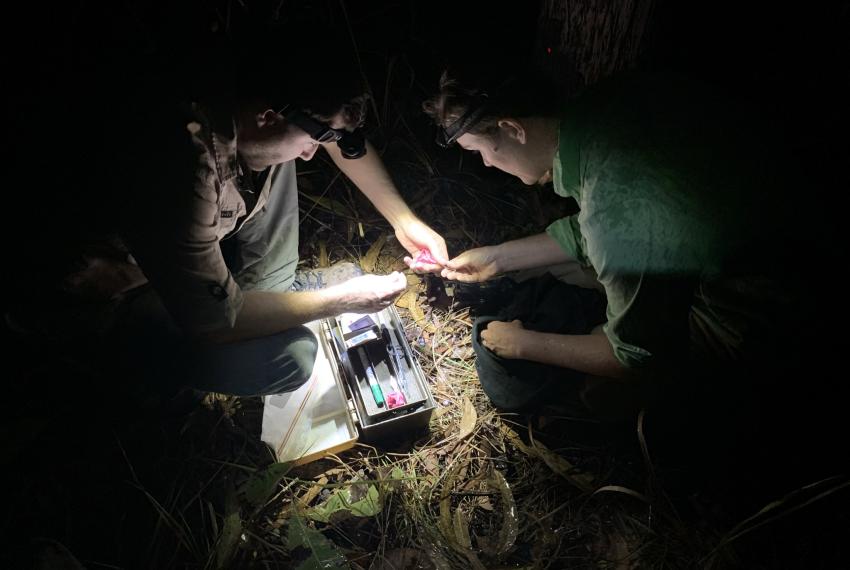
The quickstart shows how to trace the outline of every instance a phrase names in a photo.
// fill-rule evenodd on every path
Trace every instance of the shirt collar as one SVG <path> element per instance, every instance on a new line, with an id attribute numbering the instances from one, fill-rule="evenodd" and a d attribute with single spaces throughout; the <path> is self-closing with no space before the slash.
<path id="1" fill-rule="evenodd" d="M 243 174 L 237 155 L 237 147 L 236 126 L 231 106 L 215 100 L 210 104 L 196 106 L 197 111 L 204 116 L 209 127 L 212 145 L 218 176 L 223 183 Z"/>
<path id="2" fill-rule="evenodd" d="M 573 121 L 566 115 L 561 120 L 559 126 L 559 141 L 558 150 L 555 155 L 553 165 L 553 184 L 557 194 L 564 197 L 574 197 L 580 204 L 580 193 L 581 185 L 579 167 L 580 154 L 578 133 Z"/>

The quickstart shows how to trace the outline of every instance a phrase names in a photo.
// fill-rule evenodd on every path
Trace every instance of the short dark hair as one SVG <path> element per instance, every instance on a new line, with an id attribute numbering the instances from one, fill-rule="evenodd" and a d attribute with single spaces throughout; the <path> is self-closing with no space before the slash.
<path id="1" fill-rule="evenodd" d="M 476 114 L 474 124 L 464 131 L 474 134 L 487 134 L 494 131 L 498 120 L 506 117 L 519 118 L 535 116 L 558 116 L 565 99 L 563 89 L 547 79 L 535 69 L 521 61 L 514 61 L 506 64 L 491 67 L 478 65 L 456 64 L 446 69 L 440 77 L 439 92 L 423 103 L 423 110 L 439 127 L 446 129 L 460 119 L 466 119 L 472 113 Z"/>
<path id="2" fill-rule="evenodd" d="M 320 121 L 327 122 L 337 115 L 341 115 L 347 126 L 357 127 L 365 121 L 369 96 L 364 79 L 351 50 L 340 44 L 308 37 L 302 32 L 275 30 L 240 47 L 237 65 L 237 97 L 240 105 L 260 105 L 277 110 L 286 109 L 303 111 Z M 327 37 L 347 38 L 335 32 L 327 32 Z"/>

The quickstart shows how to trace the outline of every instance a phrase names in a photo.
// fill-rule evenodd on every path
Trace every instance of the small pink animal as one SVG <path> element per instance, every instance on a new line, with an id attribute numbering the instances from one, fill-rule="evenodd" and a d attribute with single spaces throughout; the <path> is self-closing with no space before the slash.
<path id="1" fill-rule="evenodd" d="M 433 257 L 431 253 L 428 249 L 421 249 L 412 262 L 412 267 L 417 268 L 423 265 L 437 265 L 438 263 Z"/>

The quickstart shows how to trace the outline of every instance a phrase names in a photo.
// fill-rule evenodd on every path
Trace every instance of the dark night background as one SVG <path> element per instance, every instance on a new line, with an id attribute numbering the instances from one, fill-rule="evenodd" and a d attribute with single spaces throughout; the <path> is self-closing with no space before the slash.
<path id="1" fill-rule="evenodd" d="M 9 216 L 27 226 L 35 214 L 34 201 L 54 203 L 52 222 L 71 231 L 97 222 L 97 204 L 103 190 L 103 171 L 134 131 L 132 120 L 121 121 L 149 89 L 159 95 L 196 94 L 230 85 L 228 69 L 213 57 L 234 45 L 243 46 L 263 28 L 307 30 L 304 50 L 313 42 L 349 52 L 353 49 L 339 1 L 181 3 L 179 8 L 162 2 L 129 0 L 115 3 L 68 2 L 57 6 L 17 5 L 5 17 L 4 59 L 7 108 L 15 191 L 8 192 L 10 210 L 28 214 Z M 806 7 L 724 3 L 698 7 L 657 0 L 650 17 L 637 65 L 638 69 L 672 71 L 700 77 L 723 86 L 760 108 L 786 135 L 812 184 L 799 193 L 809 221 L 838 213 L 844 172 L 840 165 L 845 155 L 847 46 L 847 3 L 827 3 Z M 363 67 L 380 105 L 389 62 L 394 61 L 393 104 L 410 111 L 410 121 L 423 130 L 428 128 L 424 116 L 415 112 L 421 99 L 433 92 L 443 63 L 462 57 L 532 56 L 543 60 L 539 2 L 521 2 L 501 7 L 482 2 L 356 2 L 344 3 Z M 41 223 L 42 231 L 27 231 L 28 244 L 45 236 L 45 247 L 56 243 Z M 117 186 L 109 185 L 108 193 L 120 193 Z"/>
<path id="2" fill-rule="evenodd" d="M 110 3 L 70 2 L 55 6 L 32 3 L 5 7 L 3 49 L 9 159 L 5 167 L 4 310 L 45 294 L 40 278 L 59 271 L 73 246 L 104 222 L 98 207 L 105 195 L 121 196 L 121 181 L 103 178 L 111 160 L 138 128 L 121 114 L 146 86 L 156 82 L 158 92 L 195 92 L 228 83 L 228 77 L 208 56 L 221 46 L 240 44 L 271 16 L 315 31 L 315 41 L 352 51 L 351 38 L 335 31 L 345 28 L 344 4 L 370 84 L 381 98 L 389 62 L 395 58 L 398 79 L 390 91 L 426 145 L 432 133 L 424 115 L 417 112 L 422 99 L 434 91 L 443 63 L 463 54 L 524 55 L 540 58 L 539 2 L 430 1 L 364 2 L 214 2 L 182 5 L 130 0 Z M 804 172 L 806 183 L 795 195 L 801 231 L 817 234 L 819 246 L 802 259 L 788 259 L 789 271 L 810 276 L 813 311 L 821 311 L 823 319 L 807 362 L 775 385 L 776 392 L 805 394 L 814 389 L 821 398 L 800 397 L 798 407 L 787 407 L 787 420 L 801 431 L 776 452 L 791 455 L 808 446 L 813 475 L 833 475 L 849 452 L 842 420 L 846 417 L 844 341 L 847 246 L 841 229 L 848 187 L 848 93 L 845 85 L 850 67 L 850 11 L 846 2 L 779 5 L 775 3 L 691 3 L 657 0 L 638 68 L 691 74 L 721 85 L 760 108 L 780 132 Z M 68 512 L 87 504 L 92 511 L 91 534 L 108 534 L 115 513 L 95 495 L 58 504 L 44 471 L 46 465 L 58 472 L 76 456 L 76 437 L 90 429 L 109 432 L 120 418 L 93 411 L 111 401 L 113 387 L 85 385 L 86 379 L 63 369 L 42 347 L 20 346 L 7 330 L 3 337 L 15 353 L 10 374 L 4 374 L 6 391 L 2 434 L 11 451 L 3 453 L 3 471 L 12 473 L 18 487 L 6 487 L 2 533 L 12 546 L 3 555 L 25 551 L 31 536 L 78 537 Z M 773 542 L 754 540 L 752 559 L 805 528 L 824 540 L 802 539 L 794 555 L 789 560 L 811 560 L 811 568 L 847 566 L 847 500 L 847 492 L 799 515 L 795 523 L 781 527 Z M 52 416 L 68 424 L 87 424 L 64 441 L 22 437 L 40 414 L 38 399 L 45 395 Z M 67 546 L 84 556 L 128 565 L 133 550 L 96 552 L 98 540 L 90 536 Z M 45 485 L 44 495 L 29 508 L 17 499 L 42 495 L 30 485 Z M 83 490 L 87 472 L 61 473 L 64 482 L 79 478 Z M 806 407 L 809 400 L 832 404 L 824 409 Z M 443 157 L 456 152 L 428 149 Z"/>

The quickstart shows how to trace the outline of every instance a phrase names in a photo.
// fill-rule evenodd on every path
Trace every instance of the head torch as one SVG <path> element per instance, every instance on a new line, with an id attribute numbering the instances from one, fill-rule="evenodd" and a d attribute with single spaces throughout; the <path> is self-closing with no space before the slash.
<path id="1" fill-rule="evenodd" d="M 446 148 L 455 143 L 457 139 L 478 124 L 483 117 L 486 109 L 487 95 L 482 93 L 473 99 L 469 107 L 465 113 L 449 125 L 443 128 L 439 128 L 436 141 L 439 146 Z"/>
<path id="2" fill-rule="evenodd" d="M 359 127 L 351 132 L 344 129 L 334 129 L 322 123 L 300 110 L 293 110 L 286 115 L 285 119 L 303 130 L 316 142 L 323 143 L 336 142 L 344 158 L 351 159 L 356 159 L 365 155 L 367 151 L 364 137 Z"/>

